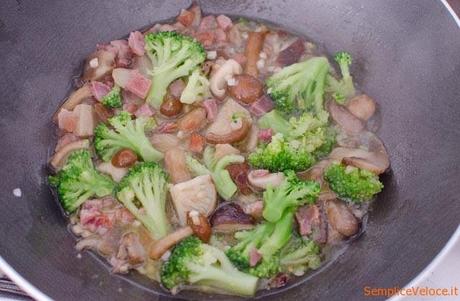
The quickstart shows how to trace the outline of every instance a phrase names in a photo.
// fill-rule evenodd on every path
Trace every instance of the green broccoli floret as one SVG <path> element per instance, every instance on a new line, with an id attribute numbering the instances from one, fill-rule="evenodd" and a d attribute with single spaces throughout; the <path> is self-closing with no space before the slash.
<path id="1" fill-rule="evenodd" d="M 342 104 L 349 98 L 355 95 L 355 90 L 352 77 L 350 74 L 349 68 L 352 62 L 352 58 L 350 53 L 342 51 L 343 52 L 337 52 L 334 57 L 335 60 L 338 64 L 343 78 L 339 81 L 332 76 L 329 75 L 327 79 L 328 88 L 333 94 L 334 99 L 339 103 Z"/>
<path id="2" fill-rule="evenodd" d="M 259 119 L 258 123 L 261 128 L 271 128 L 274 132 L 282 134 L 291 145 L 301 145 L 304 150 L 312 153 L 315 158 L 321 158 L 328 155 L 335 143 L 335 131 L 328 124 L 327 116 L 316 115 L 306 112 L 297 117 L 291 117 L 288 121 L 278 110 L 273 110 L 266 114 Z"/>
<path id="3" fill-rule="evenodd" d="M 270 128 L 276 132 L 276 133 L 280 133 L 289 138 L 294 139 L 304 136 L 310 132 L 322 127 L 325 128 L 328 126 L 328 114 L 325 116 L 315 116 L 309 112 L 303 112 L 300 116 L 296 117 L 291 117 L 288 121 L 278 110 L 273 110 L 266 114 L 259 119 L 258 123 L 261 128 Z"/>
<path id="4" fill-rule="evenodd" d="M 305 170 L 311 166 L 314 163 L 315 159 L 311 152 L 311 147 L 309 147 L 309 143 L 306 139 L 298 140 L 289 140 L 280 133 L 273 135 L 271 142 L 260 146 L 252 153 L 248 157 L 249 162 L 253 167 L 258 168 L 267 169 L 273 172 L 288 170 L 300 171 Z"/>
<path id="5" fill-rule="evenodd" d="M 131 168 L 128 173 L 121 181 L 117 190 L 117 197 L 122 204 L 148 229 L 155 239 L 159 239 L 165 236 L 168 232 L 170 227 L 166 212 L 167 184 L 167 177 L 165 173 L 157 163 L 151 162 L 144 162 L 136 165 Z"/>
<path id="6" fill-rule="evenodd" d="M 383 189 L 383 185 L 379 180 L 378 176 L 369 171 L 350 166 L 345 166 L 341 164 L 333 164 L 325 172 L 324 176 L 330 187 L 339 197 L 358 203 L 371 199 L 374 195 L 378 193 Z"/>
<path id="7" fill-rule="evenodd" d="M 328 119 L 319 118 L 308 112 L 306 112 L 301 115 L 297 117 L 292 117 L 288 120 L 291 127 L 288 134 L 292 138 L 299 138 L 308 135 L 313 132 L 319 128 L 326 128 L 328 124 Z"/>
<path id="8" fill-rule="evenodd" d="M 244 231 L 235 233 L 235 237 L 239 242 L 234 246 L 227 250 L 226 254 L 233 263 L 237 268 L 244 271 L 248 271 L 250 267 L 249 260 L 249 256 L 250 252 L 254 249 L 258 249 L 262 245 L 263 241 L 273 233 L 274 227 L 274 223 L 266 223 L 260 224 L 254 229 L 249 231 Z"/>
<path id="9" fill-rule="evenodd" d="M 107 94 L 103 97 L 101 103 L 105 106 L 109 108 L 118 108 L 122 107 L 121 89 L 120 87 L 115 85 L 108 94 Z"/>
<path id="10" fill-rule="evenodd" d="M 101 197 L 112 194 L 115 186 L 113 181 L 108 177 L 95 170 L 89 150 L 76 150 L 70 154 L 66 163 L 56 176 L 50 176 L 49 179 L 50 184 L 56 187 L 59 199 L 65 211 L 69 213 L 74 211 L 85 201 L 94 196 Z"/>
<path id="11" fill-rule="evenodd" d="M 279 220 L 287 209 L 294 208 L 306 204 L 313 204 L 319 195 L 320 191 L 320 184 L 314 181 L 301 181 L 292 170 L 285 173 L 285 178 L 281 184 L 277 187 L 267 187 L 263 194 L 264 205 L 263 216 L 268 222 L 275 222 Z"/>
<path id="12" fill-rule="evenodd" d="M 195 102 L 201 101 L 210 96 L 209 84 L 209 80 L 205 76 L 201 74 L 200 68 L 196 68 L 189 77 L 188 81 L 186 86 L 182 92 L 180 99 L 181 103 L 191 104 Z"/>
<path id="13" fill-rule="evenodd" d="M 97 154 L 105 161 L 109 161 L 116 152 L 123 148 L 129 148 L 139 155 L 144 161 L 159 161 L 163 158 L 163 154 L 154 148 L 145 134 L 146 129 L 150 127 L 153 122 L 154 124 L 154 119 L 143 117 L 132 120 L 130 114 L 124 111 L 119 114 L 109 119 L 109 123 L 114 129 L 110 129 L 106 124 L 101 123 L 96 127 L 95 132 L 94 144 Z"/>
<path id="14" fill-rule="evenodd" d="M 161 281 L 164 287 L 168 289 L 172 289 L 184 285 L 198 285 L 225 292 L 230 294 L 244 296 L 253 296 L 257 288 L 258 278 L 242 272 L 235 268 L 227 257 L 224 252 L 213 246 L 203 243 L 196 236 L 191 236 L 179 243 L 173 250 L 168 260 L 162 265 L 160 275 Z"/>
<path id="15" fill-rule="evenodd" d="M 304 273 L 310 269 L 317 269 L 321 264 L 320 247 L 313 241 L 309 239 L 305 238 L 299 236 L 294 234 L 291 239 L 284 248 L 280 251 L 280 261 L 281 271 L 286 272 L 293 273 L 296 275 L 300 275 Z"/>
<path id="16" fill-rule="evenodd" d="M 145 45 L 146 53 L 152 62 L 153 68 L 151 72 L 152 78 L 152 83 L 151 88 L 147 97 L 147 101 L 155 108 L 159 109 L 170 83 L 181 77 L 188 76 L 199 65 L 206 59 L 206 53 L 202 45 L 198 42 L 190 37 L 178 33 L 173 31 L 166 32 L 150 33 L 145 36 Z"/>
<path id="17" fill-rule="evenodd" d="M 317 147 L 313 153 L 317 160 L 319 160 L 327 156 L 332 150 L 336 143 L 336 130 L 332 127 L 327 127 L 321 134 L 323 135 L 322 144 L 318 148 Z"/>
<path id="18" fill-rule="evenodd" d="M 213 147 L 207 146 L 203 154 L 205 165 L 203 165 L 195 159 L 189 155 L 186 156 L 186 162 L 189 169 L 197 176 L 209 174 L 212 178 L 218 193 L 223 199 L 228 200 L 234 195 L 237 190 L 237 187 L 233 181 L 226 167 L 231 164 L 236 163 L 243 163 L 245 159 L 243 156 L 237 155 L 228 155 L 223 157 L 218 160 L 214 160 L 214 153 L 215 151 Z"/>
<path id="19" fill-rule="evenodd" d="M 255 229 L 247 231 L 237 232 L 234 236 L 239 242 L 226 251 L 228 258 L 241 270 L 247 272 L 260 278 L 269 278 L 280 271 L 280 261 L 279 252 L 286 244 L 290 239 L 292 235 L 293 211 L 289 209 L 277 223 L 265 223 L 257 225 Z M 257 251 L 261 256 L 261 260 L 254 266 L 250 266 L 250 252 Z"/>
<path id="20" fill-rule="evenodd" d="M 317 114 L 325 112 L 323 104 L 324 89 L 326 78 L 329 68 L 329 63 L 327 59 L 323 57 L 314 57 L 302 62 L 296 63 L 285 67 L 267 79 L 266 83 L 268 88 L 268 92 L 274 101 L 277 109 L 286 113 L 291 113 L 296 110 L 310 110 Z"/>

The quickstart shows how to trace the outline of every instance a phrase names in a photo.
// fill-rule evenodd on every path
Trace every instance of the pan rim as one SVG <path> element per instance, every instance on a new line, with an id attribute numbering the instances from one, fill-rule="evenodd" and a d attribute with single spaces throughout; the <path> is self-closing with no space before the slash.
<path id="1" fill-rule="evenodd" d="M 52 299 L 32 284 L 22 276 L 10 265 L 0 256 L 0 270 L 7 276 L 16 284 L 30 296 L 34 299 L 40 301 L 52 301 Z"/>
<path id="2" fill-rule="evenodd" d="M 460 18 L 449 3 L 448 2 L 447 0 L 442 0 L 441 2 L 443 3 L 445 7 L 451 15 L 459 28 L 460 28 Z"/>
<path id="3" fill-rule="evenodd" d="M 21 275 L 0 255 L 0 270 L 22 289 L 34 299 L 40 301 L 53 301 L 53 299 L 44 293 Z M 454 233 L 453 232 L 449 239 L 439 252 L 422 271 L 409 282 L 403 286 L 405 287 L 416 286 L 416 284 L 424 280 L 430 275 L 430 271 L 434 270 L 445 258 L 456 243 L 460 241 L 460 224 Z M 445 0 L 441 0 L 441 2 L 455 21 L 458 27 L 460 28 L 460 19 L 448 2 Z M 403 301 L 403 298 L 393 298 L 388 301 Z"/>

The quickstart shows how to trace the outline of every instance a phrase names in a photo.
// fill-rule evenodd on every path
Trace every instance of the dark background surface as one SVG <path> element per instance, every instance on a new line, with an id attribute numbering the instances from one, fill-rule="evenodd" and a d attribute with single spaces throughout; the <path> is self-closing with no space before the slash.
<path id="1" fill-rule="evenodd" d="M 305 35 L 326 48 L 331 53 L 345 48 L 353 54 L 355 61 L 352 71 L 359 85 L 381 105 L 383 126 L 378 133 L 385 142 L 391 157 L 392 171 L 383 178 L 386 188 L 374 204 L 366 233 L 334 262 L 303 283 L 299 282 L 282 294 L 271 291 L 267 300 L 364 300 L 363 286 L 388 287 L 405 285 L 429 263 L 444 245 L 460 221 L 459 187 L 460 111 L 460 48 L 459 29 L 440 1 L 423 0 L 415 1 L 320 0 L 302 1 L 202 1 L 202 9 L 208 13 L 224 13 L 268 20 Z M 167 300 L 167 297 L 155 297 L 158 286 L 136 275 L 125 277 L 111 275 L 106 265 L 87 252 L 78 260 L 73 238 L 66 229 L 66 222 L 45 183 L 45 161 L 54 144 L 51 116 L 72 86 L 71 78 L 77 73 L 85 56 L 94 50 L 96 44 L 122 37 L 133 30 L 173 16 L 189 5 L 189 1 L 122 0 L 118 1 L 26 0 L 1 0 L 0 5 L 0 134 L 1 140 L 0 159 L 3 164 L 0 173 L 1 208 L 0 213 L 0 255 L 31 283 L 56 300 Z M 197 299 L 231 299 L 230 297 L 208 296 L 186 293 L 181 296 Z M 18 186 L 23 190 L 23 198 L 15 198 L 11 191 Z"/>

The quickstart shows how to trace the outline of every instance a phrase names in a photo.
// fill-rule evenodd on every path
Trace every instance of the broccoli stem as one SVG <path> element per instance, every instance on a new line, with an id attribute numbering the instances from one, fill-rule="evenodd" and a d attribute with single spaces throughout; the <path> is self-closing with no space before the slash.
<path id="1" fill-rule="evenodd" d="M 221 171 L 217 171 L 212 174 L 212 177 L 216 187 L 216 189 L 219 194 L 223 199 L 228 200 L 232 197 L 237 190 L 237 187 L 233 182 L 227 170 L 223 170 Z"/>
<path id="2" fill-rule="evenodd" d="M 164 158 L 163 157 L 164 155 L 160 152 L 152 147 L 152 146 L 148 140 L 142 140 L 138 146 L 139 150 L 139 153 L 142 154 L 144 161 L 149 162 L 157 162 Z"/>
<path id="3" fill-rule="evenodd" d="M 267 113 L 260 118 L 258 122 L 259 126 L 262 128 L 270 128 L 275 131 L 275 132 L 280 133 L 286 136 L 289 136 L 290 132 L 292 129 L 292 127 L 288 121 L 276 110 L 272 110 L 271 112 Z"/>
<path id="4" fill-rule="evenodd" d="M 237 187 L 231 178 L 229 172 L 225 169 L 229 164 L 236 163 L 241 163 L 245 160 L 243 156 L 235 155 L 229 155 L 222 158 L 215 163 L 213 161 L 211 158 L 213 154 L 212 150 L 208 147 L 205 151 L 204 157 L 205 157 L 204 161 L 208 164 L 206 167 L 199 162 L 191 156 L 186 156 L 186 161 L 187 165 L 192 172 L 193 173 L 198 176 L 203 175 L 211 175 L 217 191 L 218 193 L 223 199 L 228 200 L 234 195 L 237 190 Z"/>
<path id="5" fill-rule="evenodd" d="M 325 112 L 324 107 L 324 91 L 329 67 L 328 65 L 324 65 L 318 72 L 314 94 L 314 101 L 313 99 L 314 110 L 317 115 Z"/>
<path id="6" fill-rule="evenodd" d="M 188 167 L 192 172 L 194 174 L 197 176 L 207 175 L 211 175 L 211 174 L 210 170 L 209 170 L 197 160 L 194 158 L 188 155 L 186 157 L 186 163 Z"/>
<path id="7" fill-rule="evenodd" d="M 274 189 L 268 186 L 266 190 L 263 194 L 263 198 L 265 201 L 264 206 L 263 217 L 268 221 L 275 222 L 280 219 L 285 209 L 296 204 L 295 200 L 293 201 L 291 197 L 286 194 L 284 188 L 283 190 L 281 186 L 279 189 Z M 284 185 L 289 185 L 287 184 L 281 184 Z"/>
<path id="8" fill-rule="evenodd" d="M 258 278 L 248 274 L 239 271 L 235 269 L 231 272 L 227 271 L 211 266 L 203 266 L 192 262 L 187 264 L 187 266 L 192 272 L 189 278 L 191 283 L 196 283 L 220 289 L 229 293 L 242 296 L 252 296 L 256 293 Z"/>
<path id="9" fill-rule="evenodd" d="M 242 272 L 235 268 L 226 255 L 220 250 L 205 244 L 203 246 L 205 252 L 208 252 L 214 256 L 220 264 L 219 268 L 212 266 L 204 267 L 195 263 L 191 262 L 187 265 L 192 272 L 190 278 L 190 282 L 199 282 L 202 284 L 221 289 L 234 294 L 245 296 L 250 296 L 254 295 L 257 287 L 258 278 Z"/>
<path id="10" fill-rule="evenodd" d="M 288 210 L 280 220 L 276 223 L 275 228 L 271 236 L 264 243 L 258 251 L 262 254 L 263 258 L 269 258 L 282 248 L 290 240 L 292 233 L 292 224 L 294 215 L 293 210 Z"/>
<path id="11" fill-rule="evenodd" d="M 152 85 L 147 97 L 147 102 L 151 105 L 156 109 L 159 109 L 163 101 L 163 98 L 166 93 L 167 89 L 169 85 L 169 80 L 166 80 L 159 75 L 155 75 L 152 79 Z"/>
<path id="12" fill-rule="evenodd" d="M 225 168 L 229 165 L 235 163 L 243 163 L 245 159 L 243 156 L 235 155 L 229 155 L 222 158 L 216 163 L 215 168 L 212 174 L 212 178 L 216 185 L 216 189 L 223 199 L 228 200 L 236 193 L 237 187 L 234 183 L 229 173 Z"/>

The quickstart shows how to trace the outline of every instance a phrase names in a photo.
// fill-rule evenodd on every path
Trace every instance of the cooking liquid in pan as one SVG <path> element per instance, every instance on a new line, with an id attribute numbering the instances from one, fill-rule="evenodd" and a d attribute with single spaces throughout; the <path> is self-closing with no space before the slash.
<path id="1" fill-rule="evenodd" d="M 225 252 L 236 243 L 235 232 L 250 230 L 265 222 L 263 213 L 264 179 L 284 169 L 273 165 L 266 166 L 250 155 L 280 136 L 275 126 L 260 121 L 274 108 L 280 111 L 271 87 L 267 87 L 270 78 L 288 66 L 325 56 L 313 43 L 279 28 L 246 19 L 229 19 L 223 16 L 199 16 L 199 7 L 193 6 L 169 24 L 157 24 L 143 33 L 132 33 L 128 41 L 120 40 L 98 45 L 98 50 L 86 60 L 81 89 L 88 88 L 78 105 L 85 105 L 75 114 L 76 106 L 60 109 L 55 117 L 59 126 L 56 152 L 88 138 L 90 150 L 93 146 L 94 126 L 123 111 L 131 112 L 136 118 L 153 117 L 157 126 L 146 131 L 148 141 L 166 157 L 158 163 L 167 172 L 169 184 L 178 187 L 175 200 L 168 192 L 166 203 L 166 215 L 170 225 L 169 234 L 184 228 L 190 221 L 190 211 L 197 211 L 208 219 L 213 233 L 207 243 Z M 294 207 L 291 238 L 279 252 L 280 256 L 309 245 L 311 249 L 307 256 L 294 263 L 283 265 L 269 277 L 260 277 L 257 290 L 285 286 L 291 278 L 307 275 L 328 263 L 345 251 L 347 243 L 357 238 L 364 231 L 371 197 L 359 201 L 338 195 L 323 177 L 330 166 L 342 162 L 350 171 L 359 167 L 379 175 L 389 166 L 388 157 L 381 141 L 374 133 L 380 125 L 381 118 L 372 99 L 358 91 L 340 101 L 334 99 L 334 93 L 326 88 L 324 95 L 324 111 L 327 120 L 303 132 L 296 140 L 308 143 L 320 139 L 319 143 L 307 146 L 314 160 L 304 168 L 295 170 L 300 181 L 318 181 L 321 191 L 311 203 Z M 151 255 L 157 241 L 149 230 L 114 196 L 100 197 L 93 196 L 70 214 L 70 230 L 79 237 L 76 248 L 93 250 L 107 259 L 116 274 L 136 270 L 159 283 L 161 270 L 171 251 L 163 252 L 158 259 Z M 143 35 L 171 30 L 197 39 L 206 49 L 206 61 L 200 65 L 199 73 L 211 82 L 211 87 L 203 99 L 193 102 L 179 100 L 190 78 L 183 77 L 170 83 L 160 108 L 155 108 L 136 93 L 129 84 L 132 69 L 142 78 L 150 78 L 152 65 L 143 49 Z M 190 197 L 184 197 L 178 184 L 190 182 L 197 177 L 186 163 L 185 156 L 191 156 L 208 167 L 205 157 L 207 148 L 212 149 L 209 153 L 216 157 L 234 155 L 244 157 L 245 163 L 231 163 L 227 169 L 238 190 L 225 200 L 218 188 L 218 197 L 207 195 L 193 186 L 214 185 L 215 179 L 208 183 L 204 180 L 189 187 Z M 122 159 L 118 153 L 105 163 L 98 151 L 93 157 L 95 168 L 118 182 L 126 174 L 127 168 L 113 168 L 124 160 L 143 161 L 139 154 L 129 154 Z M 213 76 L 229 61 L 233 61 L 241 70 L 224 81 L 223 95 L 217 95 L 212 86 Z M 121 86 L 121 107 L 113 109 L 101 104 L 103 97 L 114 85 Z M 173 294 L 184 288 L 225 293 L 229 291 L 199 284 L 184 285 L 172 289 Z M 89 129 L 78 124 L 83 108 L 91 110 L 95 119 Z M 241 139 L 222 134 L 243 128 L 249 121 L 249 129 Z M 301 109 L 294 109 L 290 113 L 282 112 L 286 121 L 291 118 L 302 120 L 304 113 Z M 104 66 L 104 60 L 113 60 L 118 71 L 98 74 Z M 310 121 L 319 122 L 321 113 L 308 111 Z M 340 73 L 329 67 L 329 76 L 340 79 Z M 249 41 L 261 36 L 259 45 L 252 48 Z M 270 185 L 279 185 L 284 176 L 280 174 Z M 55 169 L 60 169 L 64 163 L 57 161 Z M 213 139 L 208 133 L 219 133 Z M 261 171 L 269 168 L 272 173 Z M 203 198 L 195 197 L 200 192 Z"/>

